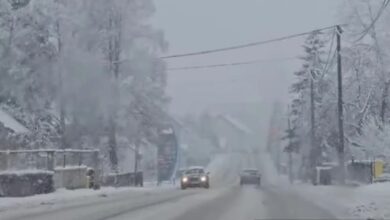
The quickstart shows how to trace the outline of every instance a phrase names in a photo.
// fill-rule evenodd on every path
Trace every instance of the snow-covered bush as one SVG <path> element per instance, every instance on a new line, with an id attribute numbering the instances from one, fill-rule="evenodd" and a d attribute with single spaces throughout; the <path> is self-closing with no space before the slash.
<path id="1" fill-rule="evenodd" d="M 354 146 L 352 150 L 354 155 L 358 155 L 369 158 L 361 158 L 364 159 L 373 159 L 379 156 L 384 156 L 390 158 L 390 126 L 381 126 L 381 122 L 375 118 L 369 118 L 363 123 L 362 134 L 354 138 L 357 146 Z"/>

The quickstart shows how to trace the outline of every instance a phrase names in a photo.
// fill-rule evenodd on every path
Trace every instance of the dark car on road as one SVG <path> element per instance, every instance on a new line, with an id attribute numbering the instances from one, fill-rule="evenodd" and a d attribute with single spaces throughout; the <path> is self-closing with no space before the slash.
<path id="1" fill-rule="evenodd" d="M 191 187 L 196 187 L 209 188 L 210 186 L 209 177 L 209 173 L 206 173 L 203 167 L 190 167 L 190 168 L 186 170 L 183 174 L 181 178 L 181 189 L 185 189 Z"/>
<path id="2" fill-rule="evenodd" d="M 240 185 L 254 184 L 260 186 L 261 184 L 261 176 L 258 170 L 256 169 L 247 169 L 243 170 L 240 176 Z"/>

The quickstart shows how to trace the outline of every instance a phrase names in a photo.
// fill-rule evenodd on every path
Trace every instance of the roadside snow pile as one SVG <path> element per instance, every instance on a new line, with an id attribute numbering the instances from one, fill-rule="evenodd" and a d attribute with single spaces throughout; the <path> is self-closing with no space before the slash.
<path id="1" fill-rule="evenodd" d="M 354 206 L 351 204 L 356 204 L 356 196 L 357 196 L 354 192 L 354 188 L 337 186 L 315 186 L 308 184 L 296 184 L 291 186 L 291 189 L 304 198 L 309 201 L 314 203 L 319 206 L 331 212 L 335 216 L 342 218 L 347 218 L 351 216 L 351 213 L 349 213 L 350 208 Z"/>
<path id="2" fill-rule="evenodd" d="M 390 219 L 390 183 L 377 183 L 375 184 L 359 187 L 354 190 L 357 195 L 358 199 L 358 203 L 354 204 L 354 206 L 350 209 L 350 213 L 354 216 L 363 218 L 380 219 Z"/>
<path id="3" fill-rule="evenodd" d="M 314 186 L 305 184 L 295 185 L 291 188 L 300 195 L 304 197 L 308 200 L 315 203 L 319 206 L 332 212 L 336 216 L 342 218 L 374 219 L 390 219 L 390 183 L 379 183 L 375 184 L 357 187 L 327 186 Z"/>
<path id="4" fill-rule="evenodd" d="M 59 189 L 53 193 L 47 194 L 36 195 L 28 197 L 16 198 L 18 197 L 0 197 L 0 212 L 12 209 L 20 209 L 37 207 L 42 205 L 46 205 L 61 204 L 69 203 L 73 204 L 77 201 L 82 202 L 89 199 L 95 200 L 98 198 L 102 198 L 107 197 L 113 195 L 125 195 L 130 194 L 134 196 L 147 194 L 153 191 L 159 191 L 168 190 L 171 188 L 160 188 L 152 187 L 136 188 L 124 187 L 120 188 L 108 187 L 104 187 L 99 190 L 83 189 L 73 190 Z"/>

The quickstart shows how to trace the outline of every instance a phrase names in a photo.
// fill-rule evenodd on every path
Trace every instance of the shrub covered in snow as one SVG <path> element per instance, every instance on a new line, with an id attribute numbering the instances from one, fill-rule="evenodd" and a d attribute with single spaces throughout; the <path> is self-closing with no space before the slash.
<path id="1" fill-rule="evenodd" d="M 4 172 L 0 173 L 0 196 L 13 197 L 20 197 L 53 192 L 54 190 L 53 176 L 53 172 L 42 171 L 36 170 L 24 170 L 26 171 Z"/>
<path id="2" fill-rule="evenodd" d="M 390 156 L 390 126 L 380 126 L 381 123 L 377 120 L 373 118 L 369 118 L 363 125 L 362 131 L 360 136 L 358 136 L 354 139 L 356 142 L 356 146 L 352 149 L 352 153 L 356 155 L 361 155 L 361 157 L 369 157 L 364 159 L 379 157 L 381 156 L 388 157 Z"/>

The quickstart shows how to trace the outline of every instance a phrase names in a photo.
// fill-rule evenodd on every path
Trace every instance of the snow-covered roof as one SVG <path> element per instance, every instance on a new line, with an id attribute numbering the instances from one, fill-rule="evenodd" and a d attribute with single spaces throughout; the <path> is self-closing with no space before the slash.
<path id="1" fill-rule="evenodd" d="M 27 128 L 17 121 L 11 116 L 3 110 L 1 108 L 0 111 L 0 122 L 4 124 L 4 126 L 12 130 L 17 133 L 28 133 L 29 131 Z"/>
<path id="2" fill-rule="evenodd" d="M 55 170 L 58 171 L 75 170 L 84 170 L 88 168 L 87 166 L 83 165 L 79 166 L 72 166 L 58 167 L 60 166 L 55 167 Z"/>
<path id="3" fill-rule="evenodd" d="M 238 129 L 244 132 L 245 133 L 249 134 L 253 134 L 253 131 L 245 125 L 240 121 L 238 119 L 234 118 L 233 117 L 229 115 L 224 114 L 219 116 L 225 120 L 232 125 Z"/>
<path id="4" fill-rule="evenodd" d="M 191 166 L 187 168 L 187 170 L 198 169 L 204 169 L 204 167 L 202 166 Z"/>

